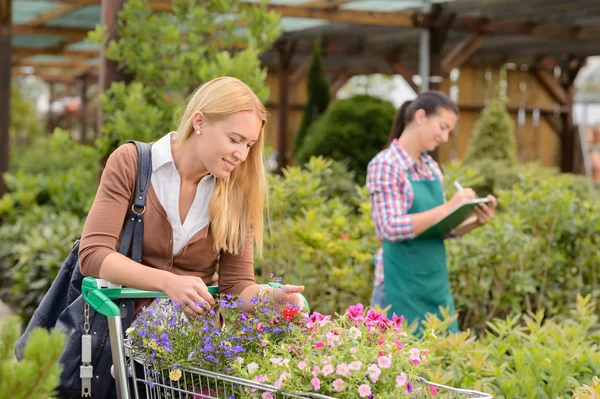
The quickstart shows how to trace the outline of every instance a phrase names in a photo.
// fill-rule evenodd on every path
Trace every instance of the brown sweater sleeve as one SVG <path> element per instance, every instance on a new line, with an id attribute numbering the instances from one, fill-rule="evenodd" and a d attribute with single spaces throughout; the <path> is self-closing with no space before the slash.
<path id="1" fill-rule="evenodd" d="M 223 294 L 240 294 L 246 288 L 251 285 L 255 285 L 253 254 L 254 234 L 250 233 L 241 251 L 237 256 L 230 253 L 223 252 L 220 258 L 219 265 L 219 292 Z"/>
<path id="2" fill-rule="evenodd" d="M 81 272 L 85 276 L 99 277 L 100 267 L 107 256 L 116 251 L 123 224 L 129 207 L 130 201 L 135 184 L 135 176 L 137 165 L 137 152 L 134 144 L 126 144 L 114 151 L 109 157 L 102 175 L 95 199 L 86 220 L 80 242 L 79 256 Z"/>

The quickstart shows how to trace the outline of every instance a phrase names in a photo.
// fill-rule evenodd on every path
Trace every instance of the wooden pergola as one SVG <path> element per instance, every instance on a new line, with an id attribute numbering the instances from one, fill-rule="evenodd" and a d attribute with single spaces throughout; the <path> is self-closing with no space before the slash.
<path id="1" fill-rule="evenodd" d="M 270 4 L 268 8 L 282 14 L 282 34 L 271 50 L 261 55 L 262 63 L 276 74 L 278 82 L 275 98 L 269 105 L 277 109 L 279 154 L 288 152 L 288 112 L 303 105 L 289 100 L 291 91 L 302 81 L 308 68 L 314 40 L 320 36 L 323 43 L 323 62 L 335 92 L 352 76 L 372 73 L 399 74 L 417 91 L 427 88 L 447 89 L 448 76 L 453 69 L 468 67 L 495 67 L 509 63 L 523 67 L 552 98 L 553 105 L 509 105 L 509 110 L 527 109 L 539 112 L 561 137 L 561 170 L 570 172 L 573 168 L 574 140 L 572 108 L 575 77 L 589 55 L 600 55 L 600 4 L 597 0 L 442 0 L 430 3 L 426 0 L 416 7 L 415 1 L 403 0 L 378 1 L 370 0 L 296 0 L 295 4 Z M 116 37 L 116 17 L 125 0 L 55 0 L 56 5 L 15 21 L 16 8 L 23 17 L 22 6 L 29 1 L 0 0 L 0 99 L 0 174 L 8 169 L 8 138 L 10 77 L 24 73 L 22 67 L 33 67 L 36 75 L 50 83 L 64 83 L 80 96 L 83 107 L 88 101 L 85 97 L 87 85 L 97 84 L 102 91 L 114 80 L 124 80 L 114 64 L 104 59 L 101 49 L 86 47 L 83 42 L 89 30 L 99 23 L 107 24 L 111 37 Z M 476 111 L 483 109 L 483 100 L 459 103 L 461 110 Z M 170 1 L 149 0 L 149 4 L 155 11 L 165 11 L 171 8 Z M 412 78 L 417 75 L 421 77 L 421 86 Z M 86 111 L 80 113 L 84 127 Z M 281 156 L 280 167 L 287 161 Z M 0 179 L 0 195 L 4 188 Z"/>

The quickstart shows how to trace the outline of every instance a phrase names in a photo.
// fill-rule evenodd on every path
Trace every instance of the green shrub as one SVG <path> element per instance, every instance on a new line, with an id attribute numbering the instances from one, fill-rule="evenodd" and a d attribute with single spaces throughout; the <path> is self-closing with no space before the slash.
<path id="1" fill-rule="evenodd" d="M 584 188 L 579 195 L 575 189 L 580 183 L 580 178 L 571 175 L 558 174 L 535 165 L 521 167 L 519 183 L 509 190 L 499 191 L 499 210 L 491 223 L 459 239 L 446 241 L 450 276 L 462 328 L 470 327 L 480 332 L 492 318 L 546 309 L 549 315 L 566 314 L 575 304 L 577 294 L 591 295 L 596 302 L 600 296 L 597 272 L 600 266 L 600 260 L 597 249 L 600 243 L 600 203 L 594 200 L 587 200 Z"/>
<path id="2" fill-rule="evenodd" d="M 392 125 L 395 111 L 393 106 L 390 102 L 366 95 L 361 95 L 343 100 L 338 100 L 331 104 L 326 111 L 310 128 L 302 145 L 297 154 L 297 160 L 300 165 L 306 162 L 312 157 L 320 155 L 335 160 L 347 162 L 348 168 L 355 173 L 356 181 L 361 185 L 365 183 L 367 166 L 370 160 L 385 146 L 388 135 Z"/>
<path id="3" fill-rule="evenodd" d="M 9 305 L 25 320 L 29 320 L 35 309 L 49 288 L 53 280 L 83 228 L 83 218 L 68 212 L 58 212 L 49 207 L 34 206 L 25 214 L 20 217 L 13 223 L 0 226 L 0 274 L 2 278 L 0 282 L 0 299 Z"/>
<path id="4" fill-rule="evenodd" d="M 15 161 L 16 170 L 12 173 L 5 174 L 5 180 L 9 189 L 9 193 L 0 198 L 0 219 L 7 223 L 14 222 L 16 218 L 38 205 L 43 206 L 48 205 L 58 211 L 69 211 L 82 217 L 86 215 L 93 201 L 99 177 L 100 169 L 98 163 L 98 151 L 92 147 L 79 144 L 70 138 L 66 132 L 58 129 L 48 138 L 44 137 L 38 139 L 29 147 L 23 150 Z"/>
<path id="5" fill-rule="evenodd" d="M 469 387 L 489 393 L 499 399 L 523 398 L 527 399 L 550 398 L 572 398 L 574 390 L 584 384 L 592 383 L 593 376 L 597 376 L 600 371 L 600 334 L 596 306 L 587 298 L 578 297 L 575 310 L 567 317 L 546 318 L 543 311 L 532 314 L 491 320 L 488 324 L 488 330 L 484 336 L 478 339 L 470 338 L 469 331 L 451 335 L 436 341 L 438 346 L 432 349 L 432 363 L 439 365 L 437 369 L 428 375 L 428 379 L 454 386 Z M 429 319 L 430 326 L 434 326 L 437 321 Z"/>
<path id="6" fill-rule="evenodd" d="M 26 100 L 21 92 L 21 90 L 17 84 L 12 84 L 10 95 L 10 125 L 9 129 L 10 135 L 10 147 L 11 151 L 10 158 L 10 164 L 12 168 L 15 161 L 23 148 L 31 144 L 37 137 L 41 136 L 42 132 L 41 122 L 36 112 L 36 107 L 34 103 Z"/>
<path id="7" fill-rule="evenodd" d="M 308 72 L 306 85 L 307 87 L 308 98 L 304 107 L 303 118 L 299 129 L 295 136 L 294 147 L 294 153 L 301 147 L 309 127 L 326 109 L 330 101 L 330 89 L 328 79 L 324 72 L 321 59 L 321 40 L 319 37 L 315 43 L 313 53 L 312 62 Z"/>
<path id="8" fill-rule="evenodd" d="M 266 281 L 270 273 L 280 276 L 287 282 L 306 285 L 305 294 L 313 310 L 326 314 L 343 311 L 346 307 L 359 301 L 367 304 L 371 293 L 373 269 L 371 261 L 378 244 L 370 217 L 368 197 L 365 189 L 356 187 L 352 183 L 353 176 L 341 164 L 320 158 L 312 158 L 304 170 L 295 166 L 284 170 L 283 176 L 272 176 L 270 186 L 271 227 L 265 241 L 264 259 L 256 259 L 257 277 Z"/>
<path id="9" fill-rule="evenodd" d="M 35 329 L 32 333 L 25 348 L 23 361 L 17 363 L 14 359 L 14 346 L 22 331 L 17 317 L 11 316 L 2 325 L 0 329 L 0 386 L 0 399 L 22 399 L 37 398 L 44 399 L 52 397 L 55 390 L 58 385 L 62 367 L 58 361 L 63 349 L 66 337 L 57 331 L 49 332 L 43 329 Z"/>

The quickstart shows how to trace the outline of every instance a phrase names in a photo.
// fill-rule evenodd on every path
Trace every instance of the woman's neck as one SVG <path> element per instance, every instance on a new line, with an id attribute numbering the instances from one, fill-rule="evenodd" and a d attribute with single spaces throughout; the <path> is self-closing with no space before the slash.
<path id="1" fill-rule="evenodd" d="M 423 150 L 423 149 L 416 137 L 416 132 L 406 128 L 398 140 L 399 145 L 407 152 L 412 159 L 418 163 L 420 163 L 420 156 Z"/>
<path id="2" fill-rule="evenodd" d="M 188 143 L 183 143 L 176 149 L 173 144 L 171 146 L 172 154 L 175 166 L 180 176 L 182 182 L 192 182 L 197 184 L 204 177 L 209 173 L 203 162 L 199 161 L 197 155 L 192 151 L 194 147 L 191 145 L 185 145 Z"/>

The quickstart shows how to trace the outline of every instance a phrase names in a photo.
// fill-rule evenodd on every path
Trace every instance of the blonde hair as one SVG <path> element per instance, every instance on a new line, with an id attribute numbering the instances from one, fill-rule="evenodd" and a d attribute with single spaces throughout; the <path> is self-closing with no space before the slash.
<path id="1" fill-rule="evenodd" d="M 239 254 L 249 234 L 253 233 L 258 255 L 262 256 L 264 221 L 264 204 L 267 194 L 267 181 L 266 172 L 263 162 L 263 152 L 265 128 L 269 113 L 254 92 L 243 81 L 230 77 L 222 77 L 210 81 L 200 86 L 189 98 L 177 131 L 178 139 L 174 146 L 180 146 L 193 132 L 193 117 L 196 112 L 202 112 L 208 122 L 220 121 L 237 112 L 254 112 L 262 122 L 262 127 L 257 141 L 251 148 L 245 161 L 235 168 L 227 178 L 217 178 L 213 195 L 209 207 L 211 232 L 216 250 Z"/>

